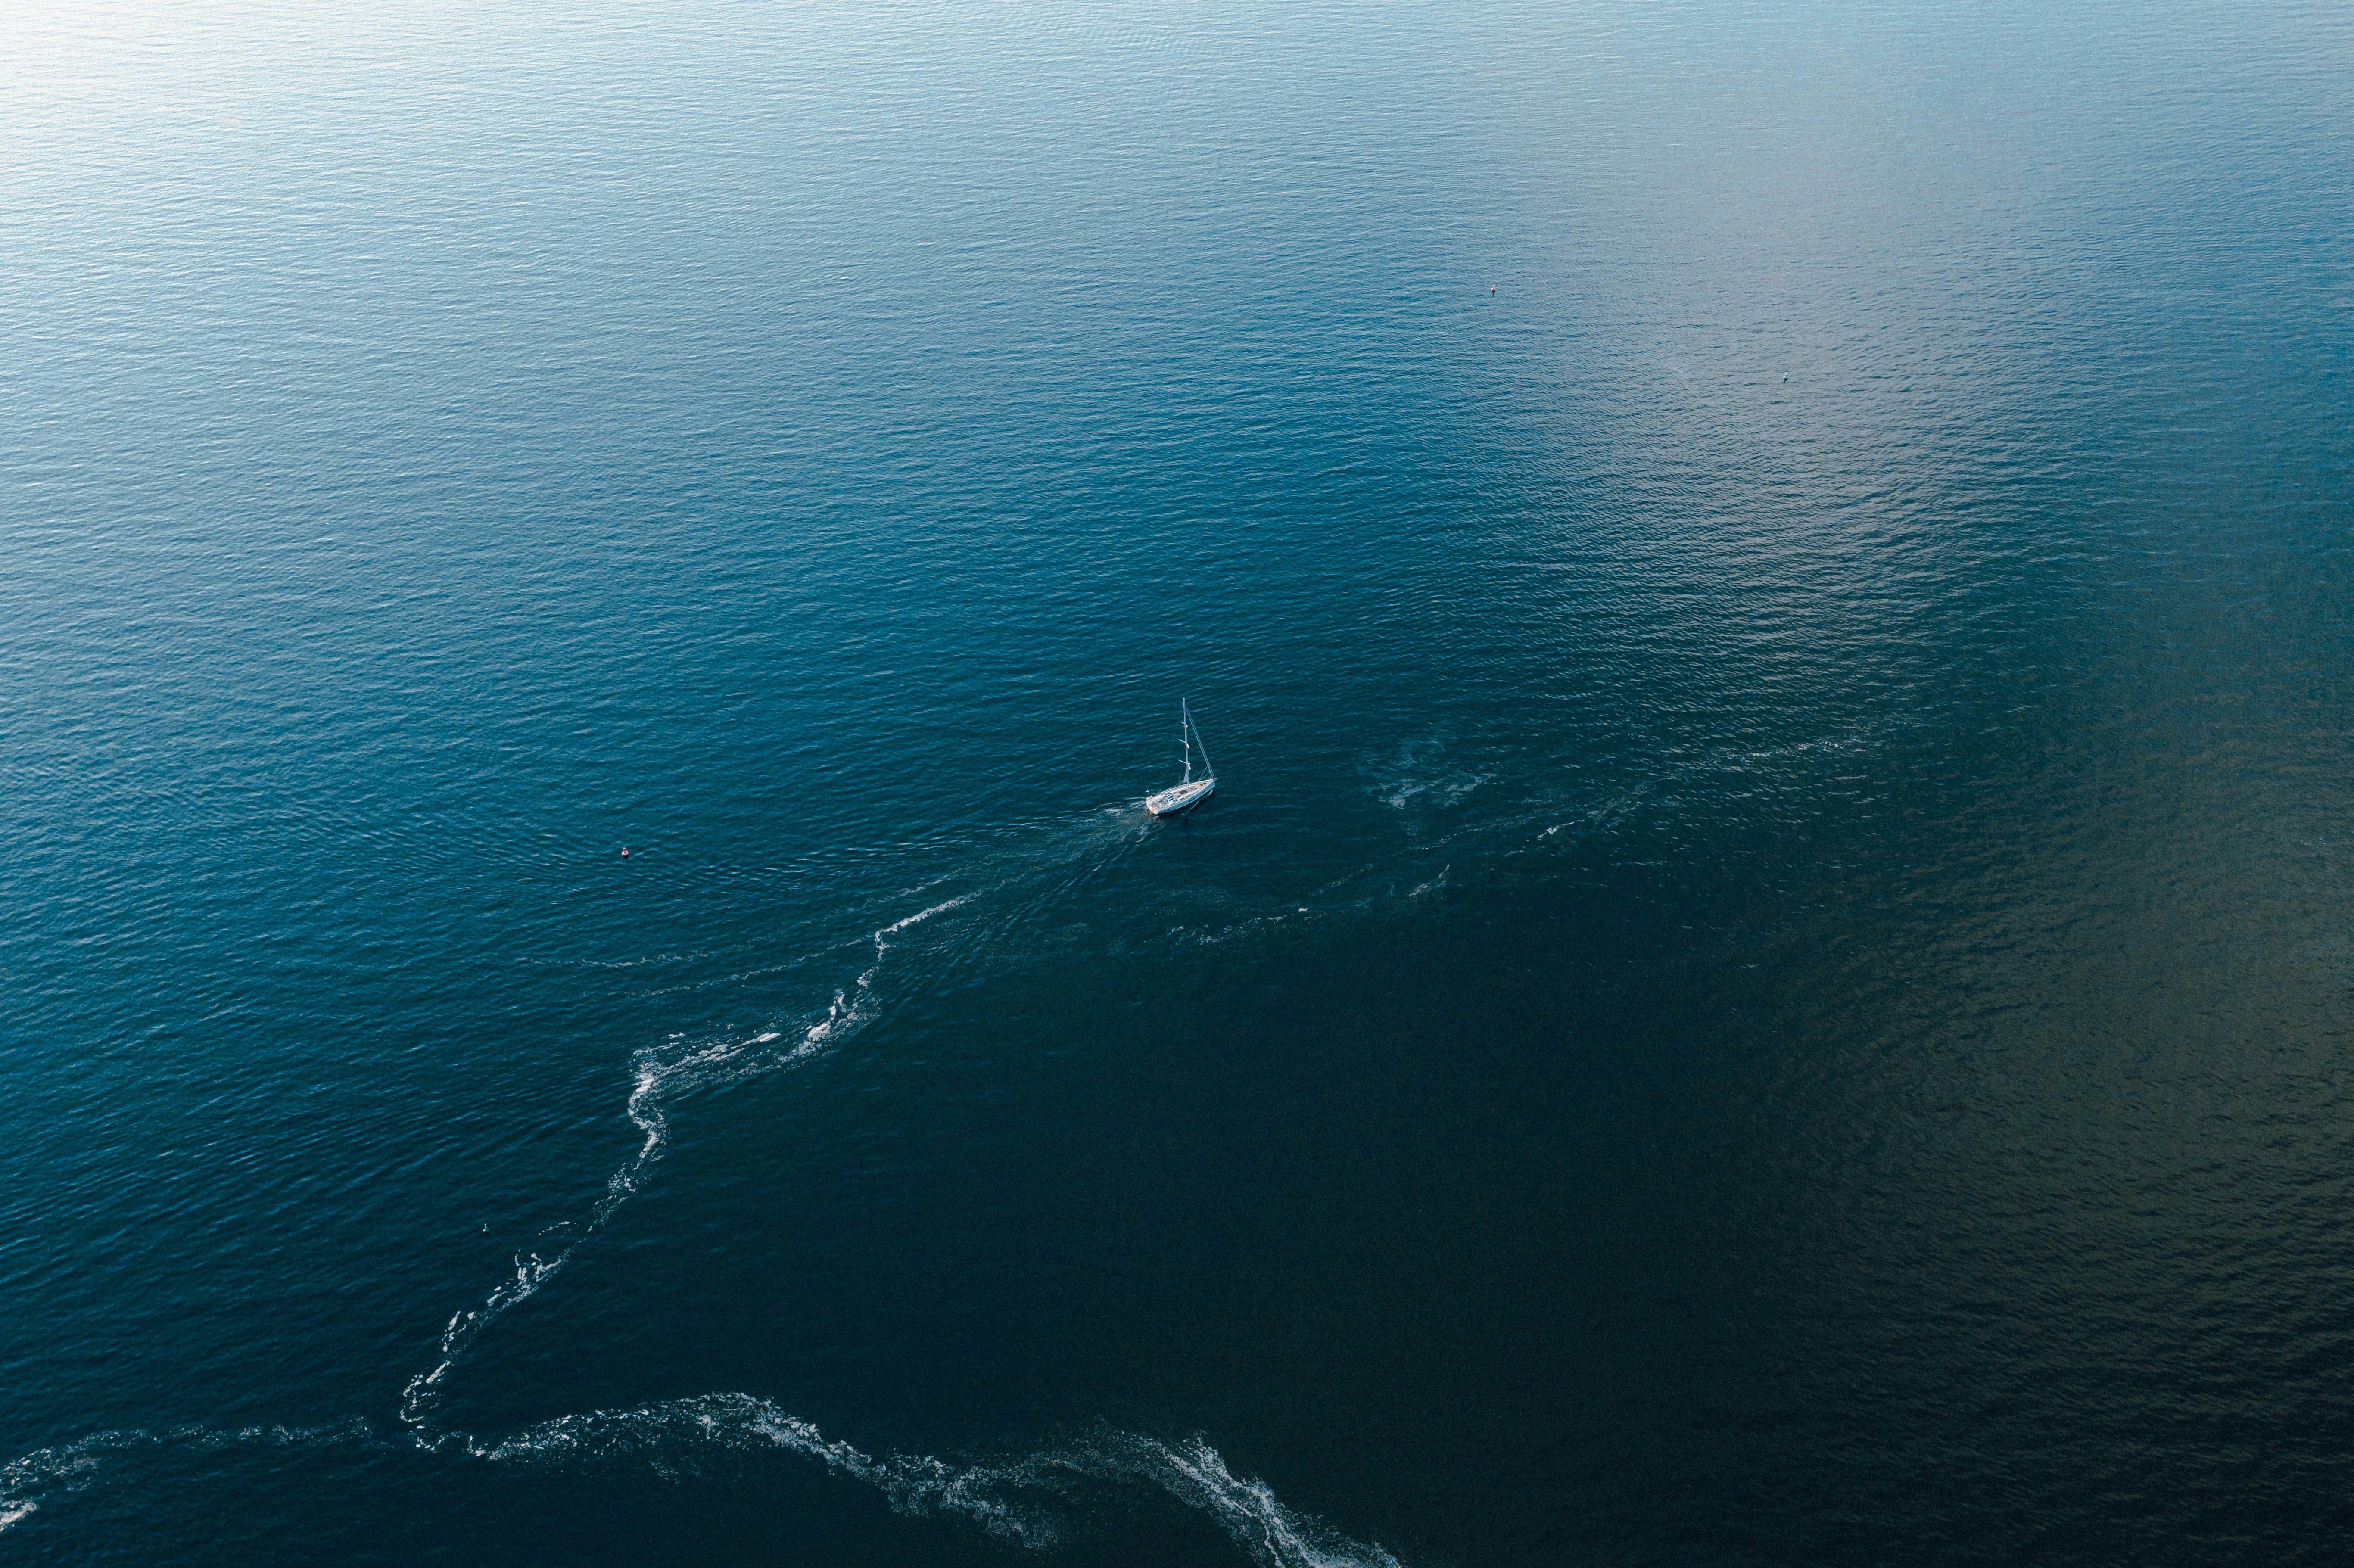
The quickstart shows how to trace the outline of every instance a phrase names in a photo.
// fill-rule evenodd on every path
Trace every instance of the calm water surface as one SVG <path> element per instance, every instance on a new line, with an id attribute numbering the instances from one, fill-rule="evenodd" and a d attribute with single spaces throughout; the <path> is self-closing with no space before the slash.
<path id="1" fill-rule="evenodd" d="M 0 1560 L 14 1563 L 1490 1564 L 2338 1562 L 2354 1524 L 2354 24 L 2339 5 L 1617 4 L 1548 8 L 1262 6 L 35 9 L 9 27 L 0 260 Z M 1159 824 L 1137 802 L 1172 777 L 1182 694 L 1220 763 L 1213 803 Z"/>

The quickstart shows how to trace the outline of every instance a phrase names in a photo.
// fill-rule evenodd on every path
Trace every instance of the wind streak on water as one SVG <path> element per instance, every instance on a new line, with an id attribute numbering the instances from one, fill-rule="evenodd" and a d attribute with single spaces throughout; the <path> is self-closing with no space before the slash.
<path id="1" fill-rule="evenodd" d="M 873 1016 L 873 987 L 896 935 L 970 902 L 976 895 L 963 895 L 921 910 L 873 932 L 874 959 L 851 986 L 836 992 L 825 1016 L 806 1028 L 799 1041 L 780 1049 L 766 1049 L 785 1037 L 775 1030 L 740 1040 L 721 1040 L 680 1052 L 663 1046 L 641 1050 L 633 1060 L 634 1080 L 625 1110 L 644 1139 L 636 1152 L 612 1174 L 588 1218 L 563 1249 L 545 1257 L 536 1252 L 515 1259 L 515 1275 L 494 1288 L 481 1307 L 454 1313 L 440 1340 L 439 1363 L 413 1376 L 404 1390 L 400 1415 L 412 1426 L 424 1429 L 440 1401 L 442 1382 L 475 1339 L 499 1316 L 532 1296 L 564 1266 L 582 1242 L 598 1231 L 630 1196 L 662 1153 L 669 1136 L 665 1099 L 673 1090 L 732 1083 L 799 1065 L 853 1034 Z"/>

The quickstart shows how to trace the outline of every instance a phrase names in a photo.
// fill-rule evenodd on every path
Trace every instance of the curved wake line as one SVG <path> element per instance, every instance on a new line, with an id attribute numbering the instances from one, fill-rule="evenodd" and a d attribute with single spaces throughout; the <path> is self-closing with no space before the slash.
<path id="1" fill-rule="evenodd" d="M 635 1192 L 669 1141 L 666 1099 L 673 1091 L 726 1085 L 794 1066 L 846 1040 L 875 1014 L 872 990 L 895 938 L 911 927 L 971 902 L 979 894 L 966 894 L 929 906 L 873 931 L 874 958 L 851 985 L 836 991 L 824 1017 L 809 1025 L 788 1045 L 784 1031 L 767 1031 L 745 1039 L 724 1039 L 682 1050 L 671 1045 L 641 1049 L 632 1059 L 633 1083 L 624 1111 L 643 1136 L 639 1149 L 611 1176 L 584 1225 L 557 1227 L 571 1232 L 567 1245 L 548 1256 L 535 1251 L 514 1258 L 514 1275 L 496 1287 L 480 1307 L 456 1312 L 441 1334 L 438 1364 L 416 1374 L 404 1388 L 399 1414 L 411 1427 L 425 1428 L 440 1401 L 443 1382 L 476 1338 L 497 1318 L 532 1296 L 562 1269 L 582 1243 L 598 1232 Z"/>
<path id="2" fill-rule="evenodd" d="M 1107 1426 L 1080 1440 L 999 1463 L 954 1463 L 928 1456 L 869 1455 L 751 1393 L 716 1393 L 617 1411 L 560 1416 L 493 1441 L 433 1424 L 449 1374 L 493 1320 L 536 1293 L 638 1190 L 669 1142 L 668 1099 L 673 1093 L 725 1086 L 798 1065 L 847 1039 L 877 1015 L 875 984 L 896 938 L 912 927 L 975 901 L 986 888 L 928 906 L 871 932 L 875 956 L 850 984 L 837 991 L 824 1014 L 801 1027 L 682 1045 L 680 1038 L 635 1053 L 626 1113 L 642 1136 L 638 1149 L 613 1172 L 586 1218 L 542 1234 L 567 1237 L 561 1249 L 516 1256 L 514 1276 L 499 1283 L 479 1307 L 455 1313 L 440 1338 L 439 1362 L 408 1380 L 399 1407 L 407 1431 L 390 1435 L 362 1417 L 332 1427 L 100 1432 L 70 1444 L 35 1451 L 0 1467 L 0 1532 L 35 1514 L 50 1497 L 83 1490 L 107 1460 L 147 1448 L 209 1452 L 248 1444 L 308 1447 L 346 1444 L 504 1465 L 640 1461 L 667 1479 L 695 1469 L 697 1453 L 786 1451 L 881 1491 L 896 1512 L 957 1515 L 1009 1542 L 1043 1551 L 1090 1524 L 1090 1492 L 1146 1487 L 1209 1516 L 1250 1559 L 1267 1568 L 1401 1568 L 1398 1559 L 1380 1546 L 1357 1542 L 1284 1506 L 1262 1480 L 1236 1478 L 1203 1436 L 1174 1444 Z M 1126 808 L 1105 808 L 1130 842 Z"/>
<path id="3" fill-rule="evenodd" d="M 351 1445 L 525 1467 L 636 1463 L 673 1482 L 695 1471 L 704 1452 L 740 1455 L 782 1450 L 878 1490 L 898 1514 L 956 1516 L 1025 1550 L 1050 1551 L 1089 1527 L 1089 1492 L 1148 1487 L 1212 1519 L 1238 1548 L 1263 1568 L 1403 1568 L 1396 1557 L 1378 1545 L 1357 1542 L 1286 1507 L 1262 1480 L 1235 1477 L 1219 1453 L 1200 1436 L 1175 1444 L 1107 1426 L 1077 1441 L 1004 1462 L 960 1464 L 928 1456 L 869 1455 L 754 1394 L 721 1393 L 635 1407 L 557 1417 L 491 1442 L 466 1435 L 387 1436 L 362 1418 L 328 1427 L 101 1432 L 70 1445 L 35 1451 L 0 1468 L 0 1531 L 33 1514 L 50 1495 L 78 1492 L 90 1483 L 103 1458 L 145 1448 L 205 1453 L 249 1445 L 310 1448 Z"/>
<path id="4" fill-rule="evenodd" d="M 1199 1436 L 1176 1445 L 1107 1427 L 1079 1441 L 1000 1464 L 956 1464 L 928 1456 L 870 1456 L 754 1394 L 730 1393 L 564 1417 L 535 1425 L 493 1445 L 469 1443 L 468 1452 L 484 1460 L 521 1465 L 633 1458 L 672 1476 L 700 1444 L 738 1453 L 771 1448 L 792 1452 L 880 1490 L 897 1513 L 960 1515 L 998 1537 L 1034 1550 L 1050 1550 L 1086 1523 L 1082 1494 L 1089 1488 L 1148 1486 L 1214 1520 L 1235 1545 L 1266 1568 L 1403 1568 L 1396 1558 L 1380 1546 L 1355 1541 L 1286 1507 L 1262 1480 L 1235 1477 L 1219 1453 Z"/>
<path id="5" fill-rule="evenodd" d="M 77 1493 L 90 1483 L 104 1458 L 135 1450 L 174 1448 L 200 1453 L 251 1445 L 288 1447 L 315 1447 L 376 1441 L 376 1429 L 363 1418 L 356 1417 L 335 1425 L 317 1427 L 255 1426 L 226 1431 L 190 1425 L 156 1433 L 141 1430 L 104 1430 L 69 1444 L 33 1451 L 0 1467 L 0 1531 L 35 1513 L 45 1497 L 58 1492 Z"/>

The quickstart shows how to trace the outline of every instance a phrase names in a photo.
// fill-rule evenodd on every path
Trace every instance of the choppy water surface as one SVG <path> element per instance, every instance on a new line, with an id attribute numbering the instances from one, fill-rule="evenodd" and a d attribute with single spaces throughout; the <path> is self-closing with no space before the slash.
<path id="1" fill-rule="evenodd" d="M 0 1557 L 12 1562 L 1490 1563 L 2335 1561 L 2354 1521 L 2354 1082 L 2349 1068 L 2354 28 L 2342 9 L 1790 4 L 1384 10 L 1269 6 L 38 11 L 12 23 L 0 210 Z M 1172 777 L 1181 694 L 1220 763 L 1213 803 L 1158 825 L 1136 803 Z"/>

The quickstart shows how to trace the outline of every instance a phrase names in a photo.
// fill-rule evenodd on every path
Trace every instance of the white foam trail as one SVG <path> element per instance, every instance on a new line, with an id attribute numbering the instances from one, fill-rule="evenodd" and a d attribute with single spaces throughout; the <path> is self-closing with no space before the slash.
<path id="1" fill-rule="evenodd" d="M 1418 805 L 1441 810 L 1449 809 L 1495 778 L 1494 773 L 1476 773 L 1446 766 L 1447 742 L 1436 736 L 1403 743 L 1388 766 L 1368 765 L 1374 779 L 1373 792 L 1389 807 L 1403 811 Z"/>
<path id="2" fill-rule="evenodd" d="M 1199 1436 L 1174 1449 L 1149 1439 L 1133 1439 L 1148 1450 L 1153 1478 L 1182 1499 L 1213 1513 L 1234 1541 L 1260 1563 L 1285 1568 L 1403 1568 L 1396 1558 L 1380 1545 L 1350 1541 L 1317 1520 L 1287 1509 L 1261 1479 L 1236 1479 L 1215 1450 Z"/>
<path id="3" fill-rule="evenodd" d="M 1285 1507 L 1262 1480 L 1235 1478 L 1218 1452 L 1199 1436 L 1177 1445 L 1108 1427 L 1081 1441 L 1000 1464 L 959 1464 L 927 1456 L 871 1456 L 749 1393 L 718 1393 L 622 1411 L 564 1416 L 492 1442 L 430 1425 L 443 1381 L 480 1332 L 501 1313 L 535 1293 L 636 1190 L 668 1142 L 666 1098 L 677 1090 L 721 1086 L 795 1065 L 851 1036 L 875 1015 L 874 987 L 895 936 L 973 901 L 977 892 L 935 904 L 872 932 L 874 959 L 797 1037 L 781 1029 L 682 1047 L 674 1042 L 637 1053 L 626 1112 L 643 1136 L 638 1150 L 613 1173 L 584 1224 L 564 1226 L 571 1240 L 552 1256 L 517 1256 L 514 1277 L 500 1283 L 480 1307 L 454 1314 L 440 1340 L 440 1361 L 412 1378 L 403 1392 L 402 1416 L 412 1429 L 400 1445 L 462 1454 L 500 1464 L 563 1463 L 592 1458 L 638 1458 L 666 1477 L 693 1467 L 695 1447 L 786 1449 L 881 1491 L 899 1512 L 959 1514 L 1002 1538 L 1043 1551 L 1085 1522 L 1075 1493 L 1087 1486 L 1147 1485 L 1211 1517 L 1251 1559 L 1267 1568 L 1402 1568 L 1386 1549 L 1352 1540 Z M 211 1451 L 240 1444 L 389 1443 L 365 1419 L 333 1427 L 101 1432 L 67 1446 L 38 1450 L 0 1467 L 0 1531 L 36 1513 L 48 1496 L 81 1490 L 109 1457 L 154 1446 Z M 1123 843 L 1138 840 L 1125 806 L 1101 812 Z"/>
<path id="4" fill-rule="evenodd" d="M 968 904 L 978 895 L 963 895 L 922 909 L 873 932 L 874 958 L 851 986 L 837 991 L 824 1017 L 808 1025 L 797 1041 L 779 1048 L 786 1032 L 768 1030 L 746 1039 L 721 1039 L 681 1050 L 672 1046 L 643 1049 L 633 1057 L 633 1084 L 624 1110 L 643 1139 L 637 1151 L 612 1174 L 585 1224 L 572 1230 L 568 1244 L 549 1256 L 535 1252 L 514 1258 L 514 1275 L 496 1287 L 480 1307 L 456 1312 L 441 1335 L 438 1364 L 415 1375 L 404 1388 L 400 1416 L 413 1427 L 425 1428 L 441 1397 L 441 1384 L 472 1341 L 498 1317 L 535 1294 L 566 1265 L 582 1241 L 597 1232 L 633 1193 L 669 1140 L 665 1099 L 675 1091 L 726 1085 L 796 1065 L 854 1034 L 874 1015 L 873 987 L 891 946 L 891 938 L 917 925 Z"/>
<path id="5" fill-rule="evenodd" d="M 1199 1436 L 1176 1445 L 1108 1427 L 1077 1441 L 1002 1463 L 957 1463 L 928 1456 L 870 1455 L 756 1395 L 723 1392 L 619 1411 L 565 1415 L 491 1441 L 456 1433 L 432 1446 L 503 1466 L 560 1467 L 597 1462 L 639 1463 L 671 1481 L 696 1472 L 701 1452 L 785 1451 L 821 1464 L 831 1473 L 875 1488 L 900 1514 L 958 1516 L 1025 1550 L 1050 1551 L 1087 1525 L 1087 1489 L 1144 1485 L 1210 1517 L 1261 1568 L 1403 1568 L 1397 1558 L 1381 1546 L 1357 1542 L 1286 1507 L 1261 1479 L 1235 1478 L 1217 1451 Z M 250 1444 L 291 1448 L 393 1442 L 358 1418 L 334 1426 L 101 1432 L 65 1446 L 35 1451 L 0 1468 L 0 1531 L 33 1514 L 47 1496 L 82 1490 L 106 1458 L 139 1449 L 170 1448 L 202 1454 Z"/>
<path id="6" fill-rule="evenodd" d="M 1401 811 L 1425 797 L 1440 809 L 1453 806 L 1493 779 L 1494 774 L 1458 774 L 1450 778 L 1402 780 L 1388 788 L 1382 797 L 1386 804 Z"/>
<path id="7" fill-rule="evenodd" d="M 818 1461 L 832 1472 L 874 1486 L 902 1513 L 950 1512 L 971 1518 L 991 1532 L 1031 1547 L 1050 1546 L 1056 1537 L 1050 1522 L 1030 1516 L 991 1493 L 982 1482 L 993 1473 L 980 1467 L 959 1467 L 930 1457 L 871 1457 L 843 1440 L 828 1440 L 816 1426 L 750 1394 L 727 1393 L 667 1402 L 623 1411 L 569 1415 L 539 1424 L 494 1443 L 468 1442 L 468 1452 L 491 1462 L 532 1466 L 619 1459 L 642 1461 L 668 1479 L 695 1467 L 695 1449 L 708 1445 L 737 1453 L 779 1448 Z"/>
<path id="8" fill-rule="evenodd" d="M 1074 1506 L 1075 1484 L 1147 1485 L 1214 1519 L 1240 1550 L 1266 1568 L 1402 1568 L 1394 1555 L 1379 1546 L 1353 1541 L 1286 1507 L 1262 1480 L 1235 1478 L 1219 1453 L 1200 1436 L 1174 1446 L 1134 1433 L 1106 1429 L 1080 1441 L 1002 1464 L 959 1464 L 927 1456 L 870 1456 L 844 1441 L 827 1439 L 816 1426 L 748 1393 L 728 1393 L 561 1418 L 534 1425 L 495 1443 L 468 1443 L 468 1452 L 491 1462 L 529 1465 L 616 1459 L 642 1462 L 669 1478 L 695 1467 L 695 1449 L 706 1444 L 732 1453 L 782 1448 L 880 1490 L 896 1512 L 962 1515 L 993 1534 L 1034 1550 L 1050 1550 L 1082 1521 Z"/>
<path id="9" fill-rule="evenodd" d="M 336 1425 L 316 1427 L 256 1426 L 221 1431 L 191 1425 L 159 1433 L 138 1430 L 104 1430 L 69 1444 L 33 1451 L 0 1467 L 0 1531 L 35 1513 L 46 1496 L 78 1492 L 90 1484 L 105 1458 L 138 1449 L 172 1448 L 198 1453 L 212 1452 L 236 1446 L 263 1445 L 282 1447 L 312 1447 L 378 1441 L 374 1426 L 355 1417 Z"/>

